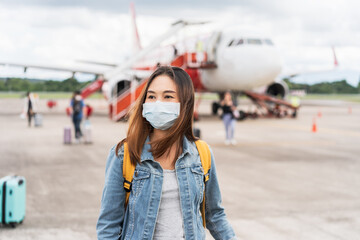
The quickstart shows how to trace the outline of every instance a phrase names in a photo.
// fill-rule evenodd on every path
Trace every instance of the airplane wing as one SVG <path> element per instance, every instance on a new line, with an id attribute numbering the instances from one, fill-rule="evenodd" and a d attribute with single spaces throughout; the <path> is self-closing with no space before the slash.
<path id="1" fill-rule="evenodd" d="M 24 72 L 26 72 L 28 68 L 33 68 L 49 70 L 64 71 L 71 72 L 74 74 L 78 72 L 79 73 L 84 73 L 98 75 L 103 75 L 104 73 L 104 71 L 98 71 L 89 69 L 81 68 L 66 67 L 56 66 L 46 65 L 26 64 L 19 63 L 5 62 L 0 62 L 0 65 L 16 67 L 20 67 L 24 68 Z"/>
<path id="2" fill-rule="evenodd" d="M 112 63 L 108 63 L 95 61 L 87 60 L 76 60 L 77 62 L 89 64 L 104 66 L 109 67 L 117 67 L 118 65 L 119 64 Z"/>
<path id="3" fill-rule="evenodd" d="M 280 74 L 284 77 L 292 78 L 300 75 L 313 74 L 331 73 L 332 72 L 335 70 L 335 71 L 339 69 L 339 62 L 338 62 L 334 46 L 330 47 L 332 48 L 334 62 L 334 66 L 332 69 L 326 68 L 328 69 L 320 69 L 312 71 L 293 72 L 289 72 L 282 74 Z"/>
<path id="4" fill-rule="evenodd" d="M 126 71 L 128 72 L 131 69 L 136 71 L 137 75 L 148 75 L 148 69 L 143 69 L 146 73 L 140 74 L 141 69 L 132 69 L 133 65 L 140 60 L 147 54 L 157 47 L 166 39 L 184 27 L 190 25 L 197 25 L 206 23 L 204 22 L 191 22 L 180 20 L 174 23 L 173 23 L 171 28 L 162 35 L 153 40 L 146 48 L 143 48 L 122 64 L 120 65 L 103 63 L 92 61 L 81 61 L 84 62 L 111 67 L 113 68 L 109 70 L 98 70 L 73 67 L 68 67 L 56 66 L 37 64 L 28 64 L 8 62 L 0 62 L 0 65 L 18 67 L 22 67 L 25 73 L 28 68 L 33 68 L 49 70 L 62 71 L 72 72 L 73 74 L 78 73 L 84 73 L 104 76 L 108 80 Z"/>
<path id="5" fill-rule="evenodd" d="M 326 69 L 320 70 L 308 71 L 294 72 L 284 73 L 279 75 L 281 79 L 286 78 L 293 78 L 302 75 L 319 74 L 326 73 L 330 73 L 335 70 L 337 69 L 335 68 L 333 69 Z"/>
<path id="6" fill-rule="evenodd" d="M 105 79 L 111 79 L 115 77 L 123 72 L 127 69 L 131 69 L 135 63 L 142 59 L 145 56 L 154 49 L 162 44 L 162 42 L 171 36 L 184 27 L 190 25 L 195 25 L 204 24 L 207 22 L 192 22 L 180 20 L 172 24 L 171 28 L 163 34 L 153 40 L 147 47 L 143 48 L 135 54 L 123 64 L 118 66 L 111 71 L 105 73 Z"/>
<path id="7" fill-rule="evenodd" d="M 37 64 L 27 64 L 8 62 L 1 62 L 0 60 L 0 65 L 18 67 L 22 67 L 25 73 L 28 68 L 33 68 L 49 70 L 62 71 L 72 72 L 73 74 L 78 73 L 83 73 L 92 74 L 103 77 L 107 80 L 111 80 L 117 76 L 122 74 L 132 72 L 136 76 L 150 76 L 152 68 L 147 67 L 143 69 L 137 68 L 133 68 L 134 64 L 140 60 L 150 52 L 157 47 L 161 45 L 164 40 L 171 36 L 184 27 L 190 25 L 195 25 L 204 24 L 208 22 L 192 22 L 180 20 L 174 23 L 173 23 L 171 28 L 163 34 L 155 39 L 145 48 L 143 48 L 135 54 L 129 59 L 127 59 L 124 63 L 119 65 L 113 64 L 102 63 L 93 61 L 81 61 L 97 65 L 101 65 L 105 66 L 112 67 L 112 69 L 102 70 L 98 70 L 73 67 L 68 67 L 56 66 Z"/>

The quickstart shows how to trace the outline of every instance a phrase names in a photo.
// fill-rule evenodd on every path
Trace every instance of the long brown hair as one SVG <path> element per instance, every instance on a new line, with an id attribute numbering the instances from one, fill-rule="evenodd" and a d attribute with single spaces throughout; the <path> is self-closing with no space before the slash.
<path id="1" fill-rule="evenodd" d="M 148 89 L 154 79 L 161 75 L 167 76 L 175 82 L 180 102 L 180 114 L 173 126 L 168 129 L 168 135 L 155 141 L 154 140 L 150 142 L 152 155 L 156 158 L 161 157 L 165 153 L 169 154 L 168 149 L 174 144 L 176 144 L 176 152 L 174 161 L 177 159 L 181 152 L 183 145 L 182 137 L 185 136 L 190 141 L 195 141 L 196 139 L 193 133 L 193 122 L 194 98 L 195 100 L 193 83 L 189 75 L 182 69 L 178 67 L 165 66 L 161 66 L 151 75 L 146 85 L 139 96 L 131 113 L 129 121 L 129 126 L 126 138 L 119 142 L 116 148 L 116 154 L 124 142 L 127 142 L 130 155 L 131 162 L 135 165 L 140 162 L 142 149 L 147 137 L 153 130 L 153 128 L 147 120 L 142 115 L 144 101 L 145 102 Z"/>

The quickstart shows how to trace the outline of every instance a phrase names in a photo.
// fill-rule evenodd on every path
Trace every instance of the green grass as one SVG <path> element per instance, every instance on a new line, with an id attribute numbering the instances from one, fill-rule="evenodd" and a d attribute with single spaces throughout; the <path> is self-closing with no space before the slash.
<path id="1" fill-rule="evenodd" d="M 72 93 L 70 92 L 36 92 L 36 94 L 38 94 L 40 99 L 70 99 L 72 95 Z M 0 92 L 0 99 L 23 98 L 25 98 L 24 97 L 26 93 L 24 92 Z M 95 93 L 88 98 L 93 99 L 99 99 L 103 98 L 103 95 L 100 93 Z"/>
<path id="2" fill-rule="evenodd" d="M 309 100 L 339 100 L 353 102 L 360 102 L 360 94 L 307 94 L 307 95 L 302 98 L 302 99 Z"/>

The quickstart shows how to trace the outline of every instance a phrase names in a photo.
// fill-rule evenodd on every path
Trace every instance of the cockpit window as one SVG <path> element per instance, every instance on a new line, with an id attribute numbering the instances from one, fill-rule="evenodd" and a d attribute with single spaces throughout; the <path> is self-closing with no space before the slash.
<path id="1" fill-rule="evenodd" d="M 235 41 L 236 40 L 231 40 L 228 45 L 228 47 L 232 46 Z"/>
<path id="2" fill-rule="evenodd" d="M 239 39 L 237 43 L 237 45 L 241 45 L 244 44 L 244 40 L 243 39 Z"/>
<path id="3" fill-rule="evenodd" d="M 248 41 L 247 42 L 248 44 L 261 45 L 262 43 L 260 39 L 250 38 L 246 40 Z"/>
<path id="4" fill-rule="evenodd" d="M 263 39 L 251 38 L 245 39 L 241 38 L 239 39 L 233 39 L 229 42 L 228 47 L 231 47 L 241 45 L 247 44 L 256 45 L 260 45 L 264 44 L 269 45 L 274 45 L 272 41 L 269 39 Z"/>
<path id="5" fill-rule="evenodd" d="M 274 45 L 273 42 L 269 39 L 265 39 L 264 42 L 268 45 Z"/>

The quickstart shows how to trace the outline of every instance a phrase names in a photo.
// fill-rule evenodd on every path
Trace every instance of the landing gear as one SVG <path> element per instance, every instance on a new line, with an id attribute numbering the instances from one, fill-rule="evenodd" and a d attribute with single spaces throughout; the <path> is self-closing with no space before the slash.
<path id="1" fill-rule="evenodd" d="M 220 104 L 217 102 L 213 102 L 212 105 L 212 113 L 213 115 L 217 115 L 218 111 L 219 107 L 220 109 Z"/>
<path id="2" fill-rule="evenodd" d="M 238 104 L 238 98 L 240 95 L 240 93 L 238 92 L 233 92 L 231 93 L 234 106 L 236 106 L 237 108 Z"/>
<path id="3" fill-rule="evenodd" d="M 293 106 L 293 105 L 288 102 L 287 101 L 266 95 L 248 91 L 244 91 L 244 94 L 251 99 L 254 104 L 256 105 L 257 109 L 257 111 L 252 113 L 250 112 L 246 114 L 250 116 L 261 117 L 274 117 L 278 118 L 291 117 L 295 118 L 297 114 L 298 107 Z M 291 115 L 290 111 L 293 111 Z"/>
<path id="4" fill-rule="evenodd" d="M 247 116 L 245 112 L 241 110 L 238 110 L 239 114 L 239 117 L 237 119 L 238 121 L 242 121 L 242 120 L 246 119 Z"/>

